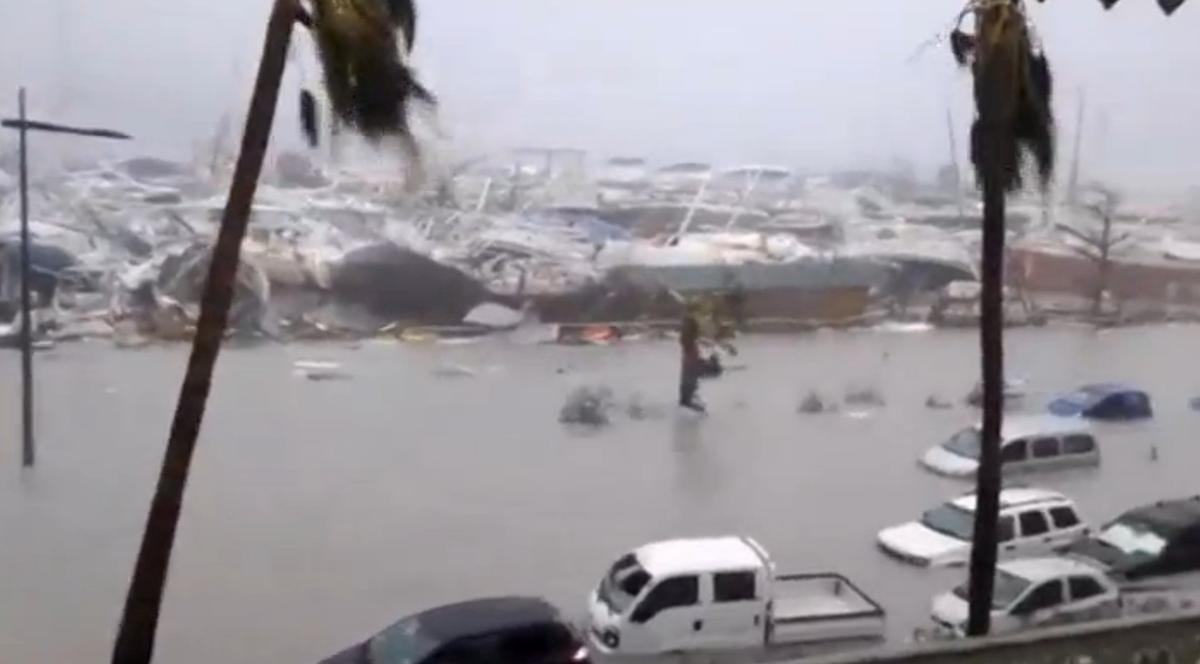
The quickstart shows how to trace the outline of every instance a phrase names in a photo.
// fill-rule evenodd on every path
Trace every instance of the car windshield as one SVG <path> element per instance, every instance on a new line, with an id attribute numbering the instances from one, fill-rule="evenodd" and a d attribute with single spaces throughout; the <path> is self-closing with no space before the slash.
<path id="1" fill-rule="evenodd" d="M 419 617 L 415 616 L 400 621 L 370 639 L 368 646 L 368 661 L 372 664 L 414 664 L 430 655 L 439 645 L 438 641 L 422 630 Z"/>
<path id="2" fill-rule="evenodd" d="M 599 597 L 615 614 L 623 614 L 632 602 L 649 581 L 651 577 L 641 566 L 633 554 L 629 554 L 617 561 L 602 581 L 598 593 Z"/>
<path id="3" fill-rule="evenodd" d="M 941 534 L 960 540 L 971 541 L 973 533 L 974 514 L 951 503 L 947 503 L 936 508 L 926 511 L 922 516 L 920 521 L 922 525 Z"/>
<path id="4" fill-rule="evenodd" d="M 1138 555 L 1158 558 L 1167 544 L 1167 540 L 1148 524 L 1135 519 L 1120 519 L 1104 529 L 1097 538 L 1101 541 L 1129 555 Z"/>
<path id="5" fill-rule="evenodd" d="M 1075 392 L 1061 396 L 1053 401 L 1050 405 L 1051 413 L 1059 415 L 1076 415 L 1094 406 L 1104 397 L 1105 393 L 1095 388 L 1085 387 Z"/>
<path id="6" fill-rule="evenodd" d="M 980 454 L 980 439 L 979 432 L 976 428 L 972 427 L 963 430 L 956 434 L 949 440 L 942 445 L 945 449 L 959 456 L 971 459 L 978 459 Z"/>
<path id="7" fill-rule="evenodd" d="M 997 570 L 994 584 L 992 606 L 993 610 L 1000 610 L 1006 608 L 1018 600 L 1030 585 L 1030 581 L 1002 570 Z M 965 601 L 969 601 L 969 593 L 967 584 L 963 584 L 954 589 L 954 595 Z"/>

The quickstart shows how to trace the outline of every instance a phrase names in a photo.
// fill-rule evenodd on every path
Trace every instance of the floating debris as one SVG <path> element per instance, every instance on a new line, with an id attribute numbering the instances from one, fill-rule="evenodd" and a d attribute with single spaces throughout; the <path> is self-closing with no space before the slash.
<path id="1" fill-rule="evenodd" d="M 349 374 L 343 370 L 340 364 L 336 362 L 324 361 L 301 360 L 293 363 L 295 375 L 315 381 L 340 380 L 349 378 Z"/>
<path id="2" fill-rule="evenodd" d="M 810 391 L 797 407 L 797 412 L 803 414 L 816 414 L 837 412 L 839 408 L 835 402 L 825 400 L 816 391 Z"/>
<path id="3" fill-rule="evenodd" d="M 452 363 L 448 363 L 437 366 L 433 371 L 433 375 L 440 377 L 451 378 L 459 378 L 468 377 L 473 378 L 477 376 L 478 372 L 469 367 Z"/>
<path id="4" fill-rule="evenodd" d="M 886 404 L 883 397 L 875 388 L 852 388 L 846 392 L 844 399 L 847 405 L 874 407 L 882 407 Z"/>
<path id="5" fill-rule="evenodd" d="M 1006 380 L 1004 384 L 1004 393 L 1003 397 L 1005 409 L 1020 406 L 1026 395 L 1025 387 L 1026 381 L 1022 379 Z M 964 400 L 966 404 L 976 407 L 982 407 L 982 384 L 977 382 L 973 387 Z"/>
<path id="6" fill-rule="evenodd" d="M 615 408 L 615 402 L 612 389 L 605 386 L 582 386 L 575 389 L 567 398 L 559 414 L 559 421 L 565 424 L 572 424 L 596 427 L 605 426 L 611 423 L 611 415 Z"/>
<path id="7" fill-rule="evenodd" d="M 933 410 L 945 410 L 950 409 L 953 407 L 950 402 L 937 395 L 931 395 L 926 399 L 925 404 L 926 408 Z"/>

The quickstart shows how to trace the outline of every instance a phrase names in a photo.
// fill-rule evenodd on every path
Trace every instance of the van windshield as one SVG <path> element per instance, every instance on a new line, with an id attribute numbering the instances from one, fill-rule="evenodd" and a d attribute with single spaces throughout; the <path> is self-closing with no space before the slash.
<path id="1" fill-rule="evenodd" d="M 949 440 L 943 444 L 943 448 L 957 455 L 970 459 L 978 459 L 980 455 L 981 444 L 979 431 L 976 428 L 972 427 L 963 430 L 956 434 Z"/>
<path id="2" fill-rule="evenodd" d="M 607 605 L 613 613 L 622 615 L 650 580 L 651 576 L 643 569 L 633 554 L 628 554 L 617 561 L 601 582 L 598 592 L 599 599 Z"/>
<path id="3" fill-rule="evenodd" d="M 934 531 L 946 536 L 965 541 L 971 541 L 973 536 L 974 514 L 951 503 L 947 503 L 927 511 L 921 517 L 921 524 Z"/>

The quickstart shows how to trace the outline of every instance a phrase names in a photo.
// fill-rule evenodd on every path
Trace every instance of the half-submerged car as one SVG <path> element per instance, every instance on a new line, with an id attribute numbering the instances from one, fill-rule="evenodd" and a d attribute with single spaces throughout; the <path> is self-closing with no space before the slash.
<path id="1" fill-rule="evenodd" d="M 1151 503 L 1125 512 L 1099 530 L 1096 535 L 1079 541 L 1067 550 L 1074 555 L 1086 557 L 1105 569 L 1125 587 L 1135 587 L 1170 577 L 1174 586 L 1188 585 L 1200 589 L 1200 562 L 1200 497 Z M 1186 585 L 1179 575 L 1187 575 Z"/>
<path id="2" fill-rule="evenodd" d="M 1075 391 L 1052 400 L 1047 408 L 1051 414 L 1068 417 L 1076 416 L 1093 419 L 1112 421 L 1129 421 L 1152 418 L 1153 412 L 1149 395 L 1144 391 L 1117 384 L 1096 384 L 1084 386 Z"/>
<path id="3" fill-rule="evenodd" d="M 999 564 L 996 572 L 992 605 L 991 634 L 1002 635 L 1040 627 L 1117 617 L 1121 614 L 1120 593 L 1115 583 L 1099 569 L 1082 561 L 1064 557 L 1018 559 Z M 965 635 L 969 610 L 969 586 L 965 583 L 935 598 L 932 609 L 932 618 L 943 636 L 960 637 Z"/>
<path id="4" fill-rule="evenodd" d="M 1096 440 L 1086 422 L 1075 418 L 1047 416 L 1016 416 L 1005 418 L 1002 429 L 1000 457 L 1004 474 L 1099 465 L 1100 455 Z M 973 477 L 978 470 L 981 445 L 980 425 L 973 425 L 960 431 L 946 441 L 929 449 L 921 459 L 921 464 L 932 472 L 951 477 L 966 478 Z"/>
<path id="5" fill-rule="evenodd" d="M 320 664 L 572 664 L 589 660 L 582 640 L 554 606 L 539 598 L 525 597 L 501 597 L 462 602 L 428 610 L 403 619 L 365 641 L 324 660 Z"/>
<path id="6" fill-rule="evenodd" d="M 1006 488 L 999 493 L 1000 509 L 998 525 L 998 554 L 1002 559 L 1049 554 L 1066 547 L 1087 533 L 1087 524 L 1081 519 L 1073 501 L 1064 495 L 1053 491 L 1031 488 Z M 927 511 L 918 520 L 882 530 L 877 537 L 878 547 L 893 557 L 910 564 L 935 567 L 967 564 L 970 557 L 975 518 L 976 496 L 968 493 Z"/>

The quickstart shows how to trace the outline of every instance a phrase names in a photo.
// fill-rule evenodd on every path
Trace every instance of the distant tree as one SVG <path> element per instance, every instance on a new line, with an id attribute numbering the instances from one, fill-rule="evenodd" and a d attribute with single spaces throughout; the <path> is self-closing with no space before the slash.
<path id="1" fill-rule="evenodd" d="M 1104 296 L 1109 290 L 1111 277 L 1112 251 L 1130 239 L 1130 233 L 1114 233 L 1113 225 L 1120 197 L 1112 190 L 1100 185 L 1093 188 L 1094 200 L 1081 206 L 1094 218 L 1095 224 L 1081 229 L 1067 224 L 1058 224 L 1057 229 L 1078 240 L 1081 244 L 1073 247 L 1074 252 L 1096 264 L 1092 297 L 1091 314 L 1096 317 L 1101 313 Z"/>

